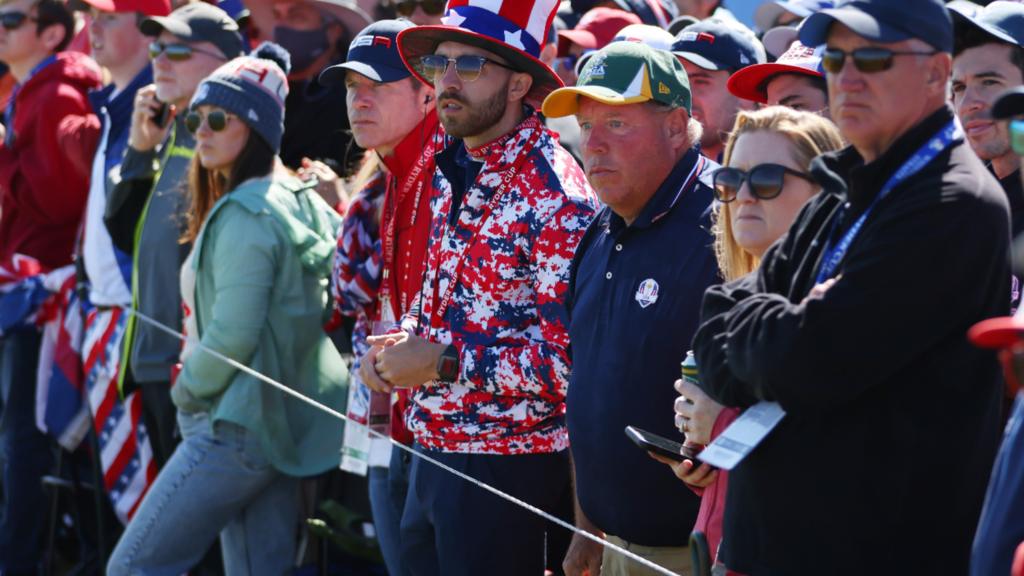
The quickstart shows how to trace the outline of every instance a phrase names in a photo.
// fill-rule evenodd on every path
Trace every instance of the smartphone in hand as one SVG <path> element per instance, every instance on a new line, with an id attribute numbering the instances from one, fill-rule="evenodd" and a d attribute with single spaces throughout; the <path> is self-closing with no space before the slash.
<path id="1" fill-rule="evenodd" d="M 701 463 L 697 458 L 698 450 L 693 447 L 682 444 L 644 430 L 630 426 L 625 427 L 625 433 L 637 446 L 646 451 L 655 453 L 680 462 L 686 460 L 694 461 L 695 466 Z"/>
<path id="2" fill-rule="evenodd" d="M 156 112 L 152 115 L 151 120 L 154 124 L 160 128 L 166 127 L 170 114 L 170 108 L 168 104 L 164 102 L 161 102 L 159 107 Z"/>

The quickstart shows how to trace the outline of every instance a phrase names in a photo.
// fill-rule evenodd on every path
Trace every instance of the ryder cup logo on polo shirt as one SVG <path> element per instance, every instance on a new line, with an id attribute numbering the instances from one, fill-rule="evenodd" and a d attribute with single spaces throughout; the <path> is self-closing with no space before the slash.
<path id="1" fill-rule="evenodd" d="M 656 280 L 650 278 L 643 281 L 638 288 L 635 297 L 636 301 L 640 304 L 641 308 L 646 308 L 655 303 L 658 299 L 659 286 Z"/>

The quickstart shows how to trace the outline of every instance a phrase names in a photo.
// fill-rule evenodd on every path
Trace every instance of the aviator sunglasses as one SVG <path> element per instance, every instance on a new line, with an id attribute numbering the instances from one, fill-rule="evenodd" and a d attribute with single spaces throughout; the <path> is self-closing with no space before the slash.
<path id="1" fill-rule="evenodd" d="M 37 21 L 37 19 L 29 17 L 26 13 L 15 11 L 6 12 L 0 13 L 0 24 L 5 30 L 10 31 L 17 30 L 26 20 Z"/>
<path id="2" fill-rule="evenodd" d="M 895 51 L 879 47 L 864 47 L 848 52 L 838 48 L 827 48 L 823 51 L 821 63 L 822 67 L 826 72 L 834 74 L 839 73 L 844 67 L 847 56 L 851 57 L 857 70 L 864 73 L 876 73 L 891 69 L 895 56 L 927 56 L 936 54 L 936 51 Z"/>
<path id="3" fill-rule="evenodd" d="M 205 116 L 206 125 L 214 132 L 219 132 L 224 130 L 232 117 L 231 115 L 221 110 L 214 110 Z M 192 111 L 187 114 L 184 120 L 185 126 L 190 133 L 194 134 L 198 131 L 204 120 L 204 116 L 198 112 Z"/>
<path id="4" fill-rule="evenodd" d="M 445 0 L 400 0 L 392 3 L 398 15 L 408 17 L 414 13 L 417 5 L 421 7 L 424 12 L 428 15 L 435 16 L 443 13 L 445 8 Z"/>
<path id="5" fill-rule="evenodd" d="M 444 76 L 448 69 L 450 63 L 454 62 L 457 76 L 464 82 L 472 82 L 478 79 L 482 72 L 484 64 L 489 63 L 497 65 L 510 70 L 514 70 L 512 67 L 482 56 L 472 55 L 464 55 L 453 58 L 436 54 L 420 57 L 420 70 L 423 76 L 431 82 L 435 82 Z"/>
<path id="6" fill-rule="evenodd" d="M 781 193 L 784 183 L 785 175 L 790 174 L 814 183 L 809 175 L 779 164 L 771 163 L 765 163 L 756 166 L 747 171 L 729 167 L 720 168 L 713 174 L 714 194 L 718 202 L 727 203 L 734 201 L 744 181 L 748 183 L 753 196 L 762 200 L 769 200 L 775 198 Z"/>
<path id="7" fill-rule="evenodd" d="M 150 42 L 149 49 L 149 56 L 151 60 L 156 60 L 161 54 L 165 54 L 169 60 L 178 62 L 188 60 L 192 57 L 193 53 L 199 53 L 208 55 L 221 60 L 225 60 L 224 56 L 211 52 L 198 49 L 186 44 L 172 43 L 166 43 L 158 41 Z"/>

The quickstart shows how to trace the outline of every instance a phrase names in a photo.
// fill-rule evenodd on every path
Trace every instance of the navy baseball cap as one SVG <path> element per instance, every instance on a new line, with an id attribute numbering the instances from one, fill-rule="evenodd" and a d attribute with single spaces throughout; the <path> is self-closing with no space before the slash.
<path id="1" fill-rule="evenodd" d="M 359 32 L 350 44 L 346 62 L 328 67 L 321 72 L 319 82 L 324 85 L 333 85 L 343 82 L 347 71 L 351 70 L 377 82 L 389 83 L 408 78 L 412 74 L 406 67 L 399 53 L 396 39 L 399 32 L 415 26 L 411 21 L 404 19 L 384 19 L 376 22 L 366 27 Z"/>
<path id="2" fill-rule="evenodd" d="M 826 43 L 830 27 L 835 22 L 841 23 L 858 35 L 870 40 L 886 43 L 915 38 L 922 40 L 941 52 L 953 53 L 953 20 L 942 0 L 841 0 L 834 8 L 822 10 L 809 16 L 800 27 L 799 39 L 804 45 L 815 47 Z"/>
<path id="3" fill-rule="evenodd" d="M 764 48 L 760 41 L 751 33 L 734 24 L 729 24 L 715 18 L 711 18 L 686 27 L 676 37 L 671 50 L 673 54 L 701 68 L 708 70 L 723 70 L 736 71 L 750 65 L 766 63 L 766 56 Z"/>
<path id="4" fill-rule="evenodd" d="M 957 48 L 962 50 L 961 41 L 962 33 L 972 29 L 978 30 L 992 37 L 997 40 L 1019 46 L 1024 46 L 1024 4 L 1002 0 L 997 0 L 980 10 L 970 11 L 954 7 L 950 9 L 957 37 Z"/>

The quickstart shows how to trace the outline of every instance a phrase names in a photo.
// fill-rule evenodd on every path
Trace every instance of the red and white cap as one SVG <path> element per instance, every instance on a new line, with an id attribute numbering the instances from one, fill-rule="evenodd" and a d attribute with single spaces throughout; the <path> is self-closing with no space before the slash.
<path id="1" fill-rule="evenodd" d="M 824 45 L 814 48 L 806 47 L 798 41 L 794 41 L 790 47 L 776 62 L 752 65 L 741 69 L 730 76 L 727 83 L 728 90 L 734 95 L 740 98 L 761 103 L 767 103 L 766 85 L 771 78 L 780 74 L 799 74 L 823 78 L 824 74 L 821 64 L 821 56 L 824 49 Z"/>

